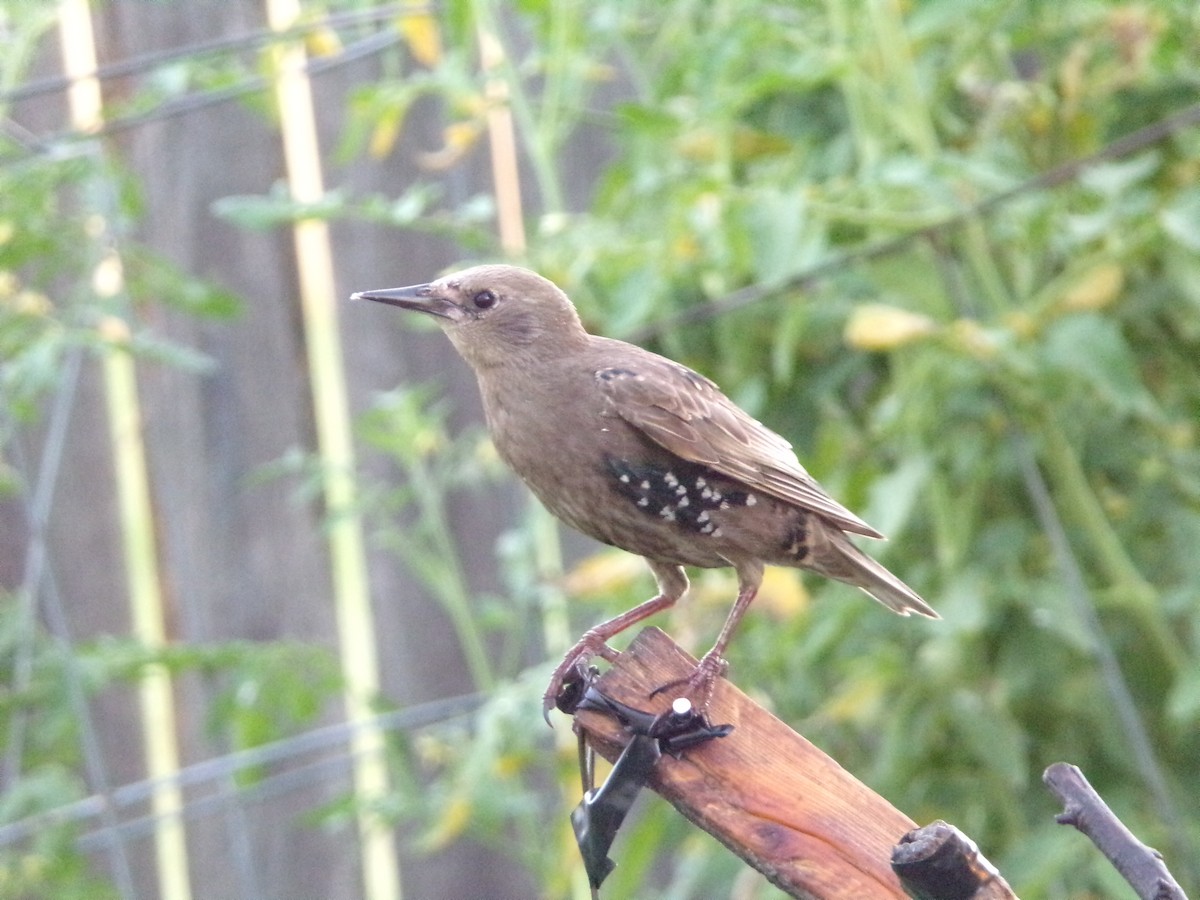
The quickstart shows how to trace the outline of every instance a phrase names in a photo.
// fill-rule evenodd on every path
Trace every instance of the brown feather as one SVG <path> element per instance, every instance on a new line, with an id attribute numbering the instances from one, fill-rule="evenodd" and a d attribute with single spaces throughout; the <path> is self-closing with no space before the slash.
<path id="1" fill-rule="evenodd" d="M 740 409 L 710 380 L 677 363 L 631 345 L 613 341 L 625 359 L 636 353 L 636 370 L 614 368 L 597 371 L 597 382 L 609 403 L 608 414 L 626 421 L 665 449 L 690 462 L 701 463 L 748 486 L 822 516 L 847 531 L 878 539 L 884 536 L 828 495 L 798 461 L 789 442 Z"/>

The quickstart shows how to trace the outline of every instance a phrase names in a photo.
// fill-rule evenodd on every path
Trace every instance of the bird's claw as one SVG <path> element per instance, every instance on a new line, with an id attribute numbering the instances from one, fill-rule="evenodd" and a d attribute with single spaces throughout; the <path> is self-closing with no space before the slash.
<path id="1" fill-rule="evenodd" d="M 684 687 L 681 693 L 692 699 L 695 709 L 702 715 L 706 715 L 706 711 L 711 701 L 717 679 L 723 676 L 728 671 L 728 662 L 720 656 L 711 652 L 703 657 L 689 676 L 666 683 L 654 689 L 651 693 L 651 697 L 680 686 Z"/>
<path id="2" fill-rule="evenodd" d="M 594 675 L 594 669 L 588 665 L 591 658 L 597 655 L 612 663 L 619 655 L 618 651 L 611 650 L 600 636 L 587 632 L 567 654 L 552 674 L 543 698 L 543 717 L 550 726 L 550 711 L 555 708 L 572 715 L 585 687 Z"/>

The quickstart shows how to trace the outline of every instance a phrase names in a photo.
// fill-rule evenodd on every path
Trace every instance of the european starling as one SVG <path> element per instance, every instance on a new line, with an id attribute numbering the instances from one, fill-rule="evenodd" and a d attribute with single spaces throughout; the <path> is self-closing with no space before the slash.
<path id="1" fill-rule="evenodd" d="M 736 406 L 712 381 L 680 364 L 636 346 L 586 332 L 571 301 L 556 285 L 530 270 L 504 265 L 484 265 L 451 274 L 431 283 L 352 295 L 434 315 L 454 346 L 476 372 L 489 431 L 499 454 L 556 517 L 586 535 L 645 557 L 658 583 L 658 595 L 586 632 L 555 670 L 544 699 L 547 712 L 553 705 L 567 673 L 597 653 L 611 660 L 617 655 L 605 644 L 609 638 L 681 599 L 689 585 L 683 566 L 735 568 L 739 585 L 738 596 L 711 650 L 704 656 L 689 683 L 706 705 L 714 679 L 725 671 L 723 652 L 760 585 L 765 564 L 799 567 L 859 587 L 896 613 L 939 616 L 916 592 L 850 542 L 847 533 L 882 539 L 882 535 L 829 496 L 799 463 L 789 443 Z"/>

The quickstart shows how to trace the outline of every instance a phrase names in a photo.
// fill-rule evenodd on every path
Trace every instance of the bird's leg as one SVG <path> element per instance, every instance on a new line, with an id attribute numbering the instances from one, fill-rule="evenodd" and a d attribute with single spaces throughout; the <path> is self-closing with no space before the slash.
<path id="1" fill-rule="evenodd" d="M 646 618 L 673 605 L 687 591 L 688 581 L 682 567 L 650 561 L 650 566 L 657 580 L 659 591 L 656 596 L 621 614 L 588 630 L 568 652 L 553 673 L 543 698 L 544 715 L 548 717 L 549 710 L 554 707 L 566 676 L 576 667 L 596 655 L 600 655 L 610 662 L 616 659 L 618 653 L 607 646 L 607 640 Z"/>
<path id="2" fill-rule="evenodd" d="M 729 669 L 723 654 L 739 623 L 757 594 L 762 581 L 763 567 L 758 561 L 737 566 L 739 590 L 736 600 L 725 621 L 712 648 L 703 656 L 690 676 L 681 682 L 672 682 L 655 689 L 654 695 L 681 683 L 685 684 L 687 693 L 693 697 L 695 708 L 703 714 L 711 700 L 716 680 Z"/>

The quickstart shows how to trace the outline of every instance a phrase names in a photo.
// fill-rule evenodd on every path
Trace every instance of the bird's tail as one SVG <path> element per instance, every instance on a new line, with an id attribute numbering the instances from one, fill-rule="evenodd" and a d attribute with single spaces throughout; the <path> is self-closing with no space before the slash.
<path id="1" fill-rule="evenodd" d="M 824 575 L 858 587 L 896 613 L 906 616 L 914 613 L 934 619 L 940 618 L 937 612 L 914 591 L 886 568 L 855 546 L 839 528 L 827 526 L 816 530 L 820 532 L 819 538 L 811 542 L 809 557 L 803 562 L 804 566 Z"/>

